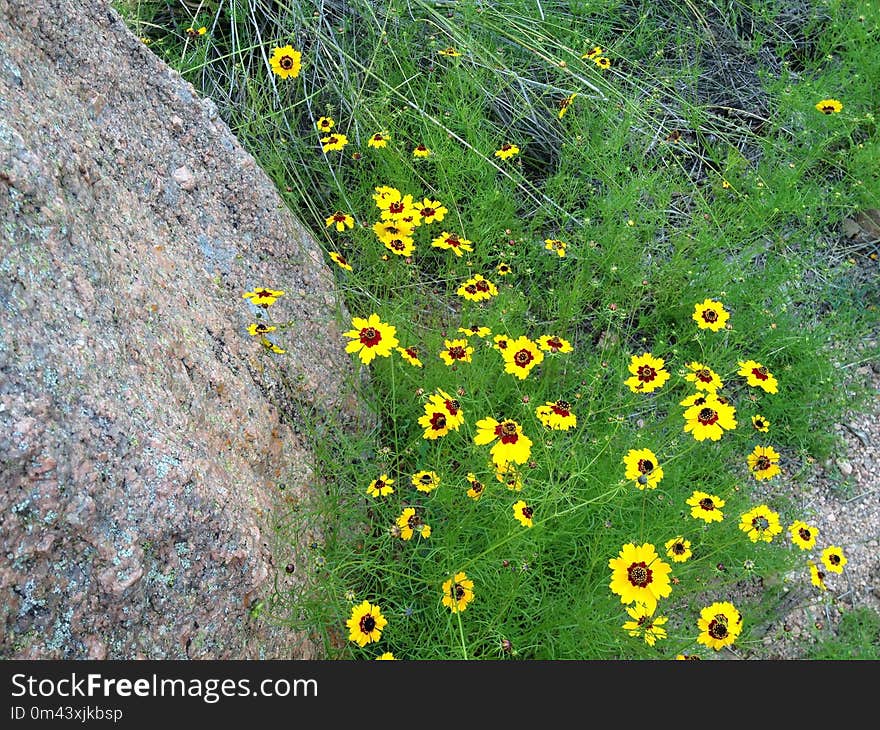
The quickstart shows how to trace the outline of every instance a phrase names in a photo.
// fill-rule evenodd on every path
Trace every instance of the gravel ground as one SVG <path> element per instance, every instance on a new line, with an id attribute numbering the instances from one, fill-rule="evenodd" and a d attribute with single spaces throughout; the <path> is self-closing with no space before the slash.
<path id="1" fill-rule="evenodd" d="M 821 549 L 829 545 L 841 546 L 848 561 L 841 575 L 826 572 L 824 580 L 828 590 L 822 593 L 805 581 L 806 571 L 790 576 L 786 586 L 787 594 L 778 620 L 765 627 L 761 645 L 734 652 L 725 658 L 764 659 L 802 659 L 811 646 L 836 634 L 842 613 L 864 605 L 880 613 L 880 453 L 880 364 L 875 363 L 872 368 L 862 366 L 856 374 L 871 381 L 875 397 L 866 411 L 848 414 L 835 428 L 846 447 L 842 453 L 817 467 L 808 480 L 793 485 L 791 497 L 802 504 L 804 520 L 818 529 L 817 545 L 810 557 L 818 559 Z"/>

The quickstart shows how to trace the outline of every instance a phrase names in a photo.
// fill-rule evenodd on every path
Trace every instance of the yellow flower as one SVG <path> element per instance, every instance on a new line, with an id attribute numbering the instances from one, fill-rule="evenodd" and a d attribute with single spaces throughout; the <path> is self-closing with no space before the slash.
<path id="1" fill-rule="evenodd" d="M 431 155 L 431 150 L 423 144 L 419 144 L 414 148 L 413 152 L 413 156 L 417 158 L 423 158 L 427 157 Z"/>
<path id="2" fill-rule="evenodd" d="M 520 472 L 514 464 L 508 462 L 501 465 L 495 465 L 495 476 L 498 481 L 505 484 L 510 491 L 521 491 L 523 487 L 522 477 Z"/>
<path id="3" fill-rule="evenodd" d="M 691 545 L 690 541 L 685 539 L 679 535 L 667 541 L 664 546 L 669 557 L 675 562 L 681 563 L 685 562 L 692 556 Z"/>
<path id="4" fill-rule="evenodd" d="M 505 372 L 512 374 L 522 380 L 526 378 L 532 370 L 544 361 L 544 353 L 535 342 L 525 336 L 521 336 L 516 339 L 510 341 L 508 347 L 501 353 L 505 363 Z"/>
<path id="5" fill-rule="evenodd" d="M 497 273 L 501 276 L 505 276 L 512 271 L 511 267 L 506 263 L 501 262 L 496 268 Z"/>
<path id="6" fill-rule="evenodd" d="M 644 606 L 638 605 L 634 607 L 626 607 L 627 612 L 633 620 L 624 623 L 622 628 L 628 632 L 630 636 L 635 638 L 642 637 L 648 646 L 654 646 L 657 639 L 667 638 L 667 631 L 661 626 L 668 621 L 667 617 L 653 617 L 653 611 L 648 612 Z"/>
<path id="7" fill-rule="evenodd" d="M 424 405 L 424 415 L 419 418 L 418 423 L 424 428 L 423 438 L 427 440 L 435 440 L 448 434 L 451 428 L 446 408 L 441 399 L 439 405 L 436 401 L 432 400 Z"/>
<path id="8" fill-rule="evenodd" d="M 581 57 L 583 59 L 587 59 L 592 60 L 602 55 L 604 50 L 599 46 L 595 46 L 589 51 L 584 53 Z"/>
<path id="9" fill-rule="evenodd" d="M 781 533 L 783 529 L 779 522 L 779 514 L 766 506 L 761 504 L 741 515 L 739 529 L 747 534 L 752 542 L 762 541 L 770 543 L 774 536 Z"/>
<path id="10" fill-rule="evenodd" d="M 470 486 L 467 492 L 467 496 L 477 501 L 483 494 L 485 489 L 485 485 L 479 481 L 474 473 L 467 473 L 467 480 Z"/>
<path id="11" fill-rule="evenodd" d="M 469 328 L 459 327 L 457 331 L 468 336 L 473 335 L 481 338 L 485 338 L 491 334 L 491 329 L 487 327 L 477 325 L 473 325 Z"/>
<path id="12" fill-rule="evenodd" d="M 406 225 L 412 228 L 418 225 L 415 218 L 420 218 L 411 194 L 402 195 L 398 190 L 390 189 L 380 200 L 376 200 L 376 205 L 381 211 L 381 218 L 385 221 L 395 221 Z M 412 220 L 403 220 L 404 218 L 412 216 Z"/>
<path id="13" fill-rule="evenodd" d="M 666 381 L 670 378 L 670 374 L 664 369 L 665 362 L 663 358 L 655 358 L 650 352 L 646 352 L 640 356 L 632 355 L 628 370 L 633 375 L 624 382 L 632 392 L 641 393 L 649 393 L 663 386 Z"/>
<path id="14" fill-rule="evenodd" d="M 378 221 L 371 227 L 378 239 L 384 243 L 395 239 L 412 241 L 412 234 L 413 232 L 411 224 L 400 220 L 390 219 Z"/>
<path id="15" fill-rule="evenodd" d="M 341 268 L 349 271 L 353 271 L 352 267 L 344 256 L 338 252 L 333 251 L 329 253 L 330 258 Z"/>
<path id="16" fill-rule="evenodd" d="M 476 424 L 477 432 L 474 438 L 475 445 L 484 445 L 496 441 L 490 452 L 493 462 L 498 467 L 504 467 L 510 463 L 523 464 L 528 461 L 531 453 L 532 441 L 523 433 L 522 428 L 517 422 L 509 419 L 500 422 L 490 417 L 479 420 Z"/>
<path id="17" fill-rule="evenodd" d="M 279 290 L 273 290 L 265 287 L 261 287 L 243 294 L 243 298 L 249 299 L 252 304 L 265 308 L 271 305 L 286 292 Z"/>
<path id="18" fill-rule="evenodd" d="M 421 203 L 413 204 L 425 224 L 429 224 L 442 221 L 449 210 L 439 201 L 428 198 L 424 198 Z"/>
<path id="19" fill-rule="evenodd" d="M 336 229 L 339 233 L 345 231 L 346 227 L 350 229 L 354 227 L 354 220 L 352 216 L 337 210 L 335 213 L 325 219 L 326 228 L 335 224 Z"/>
<path id="20" fill-rule="evenodd" d="M 843 106 L 839 100 L 833 99 L 823 99 L 816 104 L 815 108 L 819 111 L 827 115 L 838 113 L 842 110 Z"/>
<path id="21" fill-rule="evenodd" d="M 301 53 L 288 44 L 287 46 L 273 48 L 270 60 L 270 65 L 274 73 L 283 79 L 290 78 L 295 78 L 299 75 L 301 68 Z"/>
<path id="22" fill-rule="evenodd" d="M 371 482 L 367 488 L 367 494 L 372 497 L 382 497 L 390 495 L 395 491 L 391 485 L 394 483 L 394 480 L 388 478 L 387 474 L 382 474 L 381 476 Z"/>
<path id="23" fill-rule="evenodd" d="M 490 281 L 486 279 L 480 274 L 477 274 L 464 282 L 457 290 L 457 294 L 470 301 L 477 302 L 487 300 L 497 295 L 498 291 L 496 286 Z"/>
<path id="24" fill-rule="evenodd" d="M 756 446 L 751 454 L 747 455 L 747 462 L 753 476 L 758 480 L 766 480 L 781 473 L 778 463 L 780 456 L 772 446 Z"/>
<path id="25" fill-rule="evenodd" d="M 457 57 L 462 55 L 456 48 L 452 47 L 447 47 L 436 52 L 440 55 L 448 57 Z"/>
<path id="26" fill-rule="evenodd" d="M 760 415 L 756 415 L 752 417 L 752 422 L 755 429 L 760 432 L 765 433 L 769 431 L 770 423 L 764 416 Z"/>
<path id="27" fill-rule="evenodd" d="M 461 238 L 456 234 L 443 231 L 440 235 L 432 240 L 431 245 L 438 248 L 445 249 L 451 249 L 457 257 L 461 257 L 463 252 L 472 252 L 473 250 L 471 241 L 465 238 Z"/>
<path id="28" fill-rule="evenodd" d="M 467 607 L 474 599 L 473 581 L 467 577 L 466 572 L 458 572 L 450 579 L 444 582 L 442 586 L 442 590 L 443 596 L 442 601 L 443 605 L 449 608 L 454 613 L 465 611 Z"/>
<path id="29" fill-rule="evenodd" d="M 610 59 L 604 56 L 600 56 L 593 59 L 594 63 L 598 66 L 604 70 L 610 68 L 611 64 Z"/>
<path id="30" fill-rule="evenodd" d="M 655 489 L 663 477 L 664 473 L 655 454 L 650 449 L 632 449 L 622 458 L 625 466 L 625 478 L 635 480 L 637 486 L 640 490 L 649 489 Z"/>
<path id="31" fill-rule="evenodd" d="M 385 185 L 374 187 L 373 199 L 378 208 L 382 209 L 386 202 L 392 200 L 401 200 L 401 192 L 397 189 L 393 187 Z"/>
<path id="32" fill-rule="evenodd" d="M 349 640 L 353 641 L 362 647 L 369 643 L 380 641 L 382 629 L 387 625 L 387 621 L 382 615 L 379 606 L 371 604 L 365 600 L 360 605 L 353 607 L 351 615 L 346 624 L 349 629 Z"/>
<path id="33" fill-rule="evenodd" d="M 392 652 L 386 652 L 374 658 L 377 660 L 397 660 L 397 659 Z"/>
<path id="34" fill-rule="evenodd" d="M 248 326 L 247 330 L 250 335 L 255 336 L 261 336 L 277 330 L 276 326 L 269 325 L 262 323 L 253 323 Z"/>
<path id="35" fill-rule="evenodd" d="M 495 349 L 502 353 L 503 353 L 509 348 L 510 344 L 513 340 L 509 336 L 501 334 L 497 334 L 493 339 L 493 349 Z"/>
<path id="36" fill-rule="evenodd" d="M 713 393 L 723 387 L 723 382 L 717 374 L 709 367 L 697 361 L 692 361 L 685 366 L 691 371 L 684 376 L 686 380 L 693 383 L 697 389 Z"/>
<path id="37" fill-rule="evenodd" d="M 825 574 L 821 571 L 816 563 L 812 560 L 807 562 L 810 570 L 811 580 L 811 584 L 823 591 L 827 590 L 827 587 L 824 582 Z"/>
<path id="38" fill-rule="evenodd" d="M 386 131 L 374 133 L 367 142 L 368 146 L 375 148 L 382 148 L 386 147 L 391 135 Z"/>
<path id="39" fill-rule="evenodd" d="M 342 150 L 348 143 L 347 136 L 340 133 L 333 133 L 325 137 L 321 138 L 322 148 L 324 152 L 339 150 Z"/>
<path id="40" fill-rule="evenodd" d="M 825 548 L 821 555 L 822 562 L 827 570 L 831 572 L 841 574 L 848 561 L 840 547 L 831 545 Z"/>
<path id="41" fill-rule="evenodd" d="M 402 348 L 398 346 L 397 351 L 406 362 L 415 367 L 423 367 L 423 364 L 418 356 L 418 350 L 414 347 Z"/>
<path id="42" fill-rule="evenodd" d="M 622 548 L 617 557 L 609 560 L 608 567 L 612 569 L 612 576 L 609 586 L 612 592 L 619 595 L 623 604 L 642 604 L 647 612 L 651 614 L 655 611 L 659 599 L 670 595 L 672 590 L 669 575 L 672 567 L 660 558 L 653 544 L 647 543 L 636 545 L 628 542 Z"/>
<path id="43" fill-rule="evenodd" d="M 509 143 L 504 143 L 494 154 L 495 156 L 506 160 L 520 152 L 520 149 L 517 145 Z"/>
<path id="44" fill-rule="evenodd" d="M 577 95 L 575 92 L 559 102 L 558 118 L 562 119 L 567 112 L 573 101 Z"/>
<path id="45" fill-rule="evenodd" d="M 701 303 L 696 304 L 692 316 L 692 318 L 697 324 L 700 329 L 708 329 L 712 331 L 717 331 L 724 328 L 729 318 L 729 314 L 724 308 L 722 303 L 707 298 Z"/>
<path id="46" fill-rule="evenodd" d="M 726 646 L 733 644 L 742 630 L 742 617 L 739 611 L 729 602 L 716 602 L 702 609 L 697 624 L 701 633 L 696 641 L 717 651 Z"/>
<path id="47" fill-rule="evenodd" d="M 287 352 L 268 339 L 264 337 L 261 340 L 261 345 L 272 352 L 276 354 L 284 354 Z"/>
<path id="48" fill-rule="evenodd" d="M 545 249 L 555 251 L 559 257 L 565 257 L 566 253 L 566 242 L 556 239 L 545 239 Z"/>
<path id="49" fill-rule="evenodd" d="M 738 374 L 746 378 L 747 382 L 750 386 L 762 388 L 765 391 L 772 394 L 778 392 L 778 383 L 776 379 L 768 369 L 760 363 L 752 360 L 738 362 L 740 368 Z"/>
<path id="50" fill-rule="evenodd" d="M 810 550 L 815 546 L 818 535 L 818 529 L 809 525 L 803 521 L 799 520 L 795 520 L 788 528 L 791 536 L 792 543 L 802 550 Z"/>
<path id="51" fill-rule="evenodd" d="M 438 389 L 436 394 L 431 395 L 428 402 L 435 407 L 444 410 L 450 430 L 457 430 L 464 422 L 464 417 L 463 410 L 459 401 L 441 389 Z"/>
<path id="52" fill-rule="evenodd" d="M 358 353 L 362 363 L 369 364 L 376 356 L 389 357 L 392 351 L 399 343 L 396 337 L 396 327 L 380 321 L 378 314 L 372 314 L 366 319 L 354 317 L 352 321 L 353 328 L 343 334 L 351 340 L 346 347 L 346 352 L 353 353 Z"/>
<path id="53" fill-rule="evenodd" d="M 534 512 L 533 508 L 527 505 L 525 501 L 520 500 L 513 504 L 514 517 L 525 527 L 533 527 L 533 516 Z"/>
<path id="54" fill-rule="evenodd" d="M 383 246 L 396 255 L 404 257 L 410 257 L 413 253 L 415 249 L 414 241 L 412 237 L 404 236 L 405 237 L 388 238 L 383 241 Z M 388 260 L 386 255 L 382 260 Z"/>
<path id="55" fill-rule="evenodd" d="M 536 415 L 545 427 L 554 430 L 567 430 L 577 426 L 577 417 L 571 410 L 571 405 L 566 401 L 562 400 L 558 400 L 554 402 L 547 402 L 542 406 L 536 407 Z"/>
<path id="56" fill-rule="evenodd" d="M 335 126 L 335 122 L 331 117 L 321 116 L 316 123 L 316 128 L 320 131 L 324 132 L 328 132 Z"/>
<path id="57" fill-rule="evenodd" d="M 431 528 L 423 522 L 420 516 L 416 514 L 416 510 L 411 507 L 406 507 L 396 521 L 396 526 L 399 532 L 399 536 L 405 541 L 409 541 L 417 531 L 423 539 L 429 538 L 431 534 Z"/>
<path id="58" fill-rule="evenodd" d="M 444 349 L 440 351 L 439 356 L 448 367 L 458 362 L 465 362 L 469 363 L 473 360 L 471 357 L 474 351 L 473 347 L 469 345 L 467 339 L 455 339 L 451 340 L 444 340 Z"/>
<path id="59" fill-rule="evenodd" d="M 435 471 L 421 470 L 412 475 L 411 480 L 411 484 L 417 488 L 420 492 L 429 493 L 440 486 L 440 477 Z"/>
<path id="60" fill-rule="evenodd" d="M 704 403 L 700 405 L 694 405 L 686 409 L 684 413 L 685 424 L 684 431 L 692 434 L 697 441 L 702 441 L 708 439 L 715 441 L 720 439 L 725 430 L 731 430 L 736 428 L 735 409 L 713 393 L 707 393 Z"/>
<path id="61" fill-rule="evenodd" d="M 543 350 L 554 354 L 559 353 L 566 353 L 571 352 L 573 348 L 569 341 L 561 337 L 554 335 L 543 335 L 537 339 L 538 346 Z"/>
<path id="62" fill-rule="evenodd" d="M 715 521 L 719 522 L 723 520 L 723 513 L 721 510 L 725 505 L 725 501 L 716 496 L 699 490 L 695 490 L 690 498 L 686 502 L 691 508 L 691 516 L 698 519 L 701 519 L 707 523 L 711 523 Z"/>

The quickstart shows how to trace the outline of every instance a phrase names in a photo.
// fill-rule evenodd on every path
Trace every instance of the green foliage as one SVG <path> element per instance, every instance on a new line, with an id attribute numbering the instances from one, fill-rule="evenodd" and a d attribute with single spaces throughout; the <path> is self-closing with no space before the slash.
<path id="1" fill-rule="evenodd" d="M 330 263 L 350 313 L 392 324 L 403 347 L 417 347 L 425 367 L 412 368 L 395 351 L 370 363 L 370 387 L 351 382 L 377 421 L 358 437 L 333 424 L 315 424 L 319 490 L 282 520 L 294 546 L 306 543 L 304 590 L 262 609 L 320 636 L 330 658 L 369 658 L 389 650 L 399 658 L 617 659 L 674 657 L 676 653 L 714 653 L 696 645 L 698 611 L 712 601 L 733 601 L 745 618 L 738 646 L 748 648 L 751 622 L 765 610 L 742 586 L 804 568 L 806 559 L 783 532 L 771 544 L 751 542 L 738 527 L 740 515 L 762 502 L 778 512 L 782 526 L 807 517 L 750 473 L 745 459 L 755 446 L 771 444 L 781 455 L 782 479 L 795 481 L 838 445 L 828 424 L 866 392 L 850 377 L 854 367 L 878 356 L 863 343 L 877 321 L 876 258 L 869 247 L 852 247 L 840 232 L 844 218 L 879 199 L 877 113 L 879 12 L 870 2 L 814 2 L 797 11 L 787 3 L 559 2 L 333 2 L 317 4 L 262 0 L 193 4 L 116 3 L 153 49 L 218 104 L 220 111 L 327 253 L 342 253 L 352 272 Z M 673 596 L 659 605 L 670 636 L 652 646 L 622 631 L 626 608 L 609 589 L 610 562 L 626 543 L 653 543 L 666 561 L 665 542 L 679 534 L 692 541 L 693 559 L 673 566 Z M 450 211 L 442 222 L 417 227 L 412 257 L 395 256 L 370 229 L 380 216 L 372 195 L 383 185 L 441 201 Z M 696 441 L 684 429 L 682 400 L 694 391 L 683 375 L 694 360 L 718 372 L 739 424 L 717 441 Z M 486 417 L 515 419 L 534 443 L 517 493 L 496 478 L 487 447 L 474 444 L 475 422 Z M 571 354 L 550 354 L 525 380 L 506 373 L 491 336 L 562 335 L 574 345 Z M 426 440 L 418 423 L 428 397 L 440 388 L 460 399 L 466 423 L 437 441 Z M 352 605 L 366 599 L 379 604 L 388 622 L 378 648 L 349 642 L 345 626 Z M 664 358 L 672 379 L 654 394 L 634 393 L 624 385 L 631 357 L 646 352 Z M 641 447 L 656 453 L 666 474 L 657 488 L 641 490 L 624 476 L 623 455 Z M 470 335 L 474 361 L 448 368 L 436 354 L 472 324 L 492 329 L 486 341 Z M 441 604 L 441 584 L 459 570 L 474 581 L 475 601 L 458 615 Z M 570 431 L 550 431 L 536 418 L 535 407 L 561 399 L 570 402 L 579 424 Z M 709 525 L 693 518 L 685 501 L 697 488 L 725 500 L 724 521 Z M 404 506 L 416 506 L 433 529 L 430 538 L 402 541 L 391 529 Z M 303 71 L 295 80 L 274 77 L 268 63 L 273 48 L 290 44 L 303 52 Z M 731 314 L 729 329 L 700 330 L 690 315 L 705 298 L 720 300 Z M 778 394 L 765 393 L 736 373 L 748 358 L 766 364 L 781 383 Z M 478 272 L 498 285 L 498 296 L 483 304 L 456 295 L 461 282 Z M 343 150 L 322 152 L 317 122 L 326 115 L 350 141 Z M 475 242 L 462 258 L 430 245 L 445 230 Z M 439 472 L 442 486 L 427 495 L 408 481 L 421 468 Z M 366 496 L 366 485 L 383 473 L 395 480 L 395 493 L 380 500 Z M 533 528 L 521 527 L 510 508 L 521 497 L 536 509 Z M 354 215 L 355 227 L 340 233 L 324 222 L 336 210 Z M 843 112 L 825 116 L 814 105 L 829 96 L 843 100 Z M 466 496 L 470 472 L 487 486 L 478 502 Z M 597 45 L 612 63 L 606 70 L 584 56 Z M 767 435 L 754 431 L 750 417 L 760 413 L 772 423 Z M 507 141 L 522 151 L 506 161 L 493 154 Z M 546 238 L 568 243 L 564 258 L 544 247 Z M 305 539 L 303 525 L 323 525 L 320 542 Z M 371 149 L 366 140 L 387 130 L 389 146 Z M 412 157 L 418 143 L 433 151 L 428 158 Z M 190 38 L 185 29 L 205 25 L 206 35 Z M 563 116 L 559 103 L 576 94 Z"/>

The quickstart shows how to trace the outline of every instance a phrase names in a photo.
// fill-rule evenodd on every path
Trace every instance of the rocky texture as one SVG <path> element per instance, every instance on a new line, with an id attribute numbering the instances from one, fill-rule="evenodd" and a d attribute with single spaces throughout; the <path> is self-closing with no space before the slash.
<path id="1" fill-rule="evenodd" d="M 274 535 L 269 517 L 279 498 L 295 499 L 309 489 L 311 452 L 301 427 L 306 416 L 351 426 L 357 417 L 348 395 L 353 371 L 336 318 L 342 308 L 318 248 L 286 210 L 269 180 L 217 116 L 215 107 L 147 50 L 104 2 L 80 0 L 0 0 L 0 507 L 1 658 L 296 658 L 316 655 L 310 639 L 258 617 L 251 608 L 268 594 L 290 560 L 290 548 Z M 287 354 L 273 354 L 245 329 L 261 312 L 290 325 L 269 335 Z M 241 296 L 258 285 L 286 291 L 265 313 Z"/>

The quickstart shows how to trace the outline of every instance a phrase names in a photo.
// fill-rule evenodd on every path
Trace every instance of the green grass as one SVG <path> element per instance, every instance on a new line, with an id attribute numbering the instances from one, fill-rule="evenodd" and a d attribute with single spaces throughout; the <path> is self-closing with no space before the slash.
<path id="1" fill-rule="evenodd" d="M 394 352 L 369 364 L 369 384 L 350 383 L 375 418 L 375 428 L 354 435 L 339 424 L 314 424 L 320 490 L 280 520 L 294 546 L 304 525 L 321 524 L 324 538 L 301 557 L 311 574 L 302 593 L 274 596 L 271 615 L 316 635 L 330 658 L 371 659 L 385 650 L 405 659 L 632 659 L 715 653 L 696 643 L 699 610 L 713 601 L 735 601 L 745 621 L 735 647 L 748 651 L 751 628 L 774 610 L 772 590 L 747 600 L 742 587 L 758 579 L 771 584 L 820 553 L 796 550 L 786 530 L 770 543 L 752 543 L 738 527 L 740 515 L 761 503 L 778 513 L 782 527 L 807 516 L 780 497 L 773 480 L 798 481 L 839 446 L 829 425 L 867 391 L 852 373 L 878 354 L 863 343 L 877 321 L 876 246 L 856 246 L 841 235 L 842 220 L 880 200 L 877 127 L 880 9 L 871 2 L 643 2 L 337 2 L 317 4 L 259 0 L 204 3 L 195 17 L 178 3 L 116 2 L 137 34 L 219 106 L 221 113 L 325 251 L 343 253 L 353 271 L 334 266 L 339 289 L 352 316 L 380 315 L 404 346 L 417 346 L 425 367 L 412 367 Z M 626 608 L 610 589 L 610 562 L 626 543 L 653 543 L 676 577 L 671 594 L 658 603 L 669 635 L 652 646 L 622 630 Z M 550 354 L 523 381 L 507 373 L 491 341 L 471 336 L 472 362 L 449 367 L 437 356 L 446 341 L 473 324 L 510 337 L 558 334 L 574 345 L 571 354 Z M 388 252 L 370 228 L 380 215 L 372 195 L 382 185 L 441 201 L 450 210 L 444 221 L 415 229 L 415 252 L 406 259 Z M 693 360 L 718 372 L 739 424 L 716 441 L 697 442 L 684 428 L 682 400 L 694 391 L 683 373 Z M 517 493 L 496 479 L 487 446 L 475 444 L 476 422 L 486 417 L 514 419 L 533 442 Z M 458 397 L 466 420 L 459 430 L 427 441 L 417 420 L 438 388 Z M 672 378 L 654 393 L 634 393 L 625 385 L 631 356 L 647 352 L 664 359 Z M 358 647 L 344 626 L 355 604 L 377 603 L 388 622 L 379 643 Z M 623 455 L 635 448 L 651 448 L 665 472 L 656 490 L 624 478 Z M 536 417 L 535 407 L 561 398 L 571 403 L 579 423 L 569 431 L 548 431 Z M 459 614 L 441 604 L 441 585 L 459 570 L 474 581 L 474 601 Z M 771 444 L 781 455 L 781 476 L 758 483 L 745 461 L 755 446 Z M 685 502 L 697 488 L 725 500 L 723 521 L 709 524 L 693 518 Z M 417 507 L 433 531 L 428 539 L 401 540 L 390 529 L 405 506 Z M 303 52 L 301 75 L 281 80 L 268 68 L 271 49 L 289 43 Z M 690 315 L 706 297 L 724 302 L 730 327 L 717 332 L 698 328 Z M 736 371 L 749 358 L 765 364 L 780 382 L 775 395 L 749 385 Z M 486 303 L 467 302 L 455 290 L 474 273 L 494 281 L 499 293 Z M 343 150 L 322 152 L 316 120 L 329 115 L 350 141 Z M 445 229 L 473 241 L 473 251 L 460 258 L 429 243 Z M 691 541 L 693 558 L 671 564 L 663 545 L 678 534 Z M 383 473 L 395 480 L 395 493 L 379 500 L 365 495 L 369 482 Z M 441 487 L 422 494 L 408 480 L 422 468 L 439 473 Z M 339 233 L 324 221 L 337 209 L 355 216 L 355 228 Z M 519 498 L 535 508 L 533 528 L 520 526 L 511 509 Z M 825 116 L 814 105 L 827 97 L 843 101 L 842 113 Z M 606 70 L 582 56 L 598 44 L 612 64 Z M 470 472 L 487 487 L 478 502 L 466 496 Z M 392 137 L 386 149 L 369 148 L 367 139 L 385 129 Z M 755 432 L 750 417 L 759 413 L 771 421 L 769 434 Z M 493 154 L 506 141 L 522 150 L 506 161 Z M 545 249 L 545 238 L 567 242 L 565 258 Z M 418 143 L 433 150 L 428 159 L 411 156 Z M 186 36 L 189 25 L 209 29 L 198 39 Z M 576 94 L 563 118 L 558 103 Z M 438 54 L 453 45 L 461 56 Z"/>

